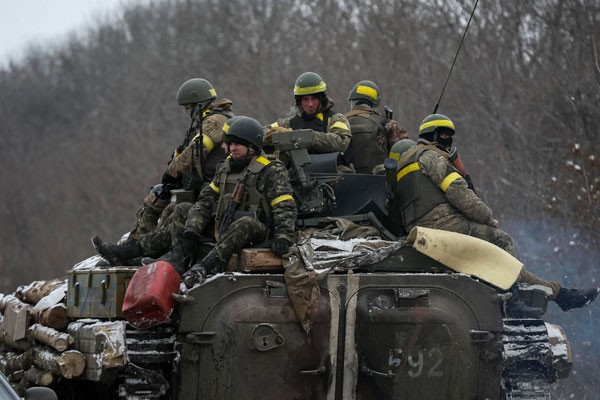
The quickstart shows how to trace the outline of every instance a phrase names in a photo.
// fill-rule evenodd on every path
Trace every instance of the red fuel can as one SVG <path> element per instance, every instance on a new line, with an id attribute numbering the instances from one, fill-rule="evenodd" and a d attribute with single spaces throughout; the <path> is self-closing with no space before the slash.
<path id="1" fill-rule="evenodd" d="M 159 261 L 139 268 L 134 274 L 127 288 L 123 302 L 122 311 L 130 325 L 138 329 L 146 329 L 157 325 L 163 322 L 169 317 L 173 310 L 175 305 L 175 301 L 172 294 L 179 291 L 181 277 L 170 263 L 163 261 Z"/>

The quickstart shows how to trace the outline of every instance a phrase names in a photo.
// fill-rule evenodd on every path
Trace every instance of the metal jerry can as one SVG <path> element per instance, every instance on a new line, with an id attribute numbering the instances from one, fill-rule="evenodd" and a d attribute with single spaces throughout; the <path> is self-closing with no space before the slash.
<path id="1" fill-rule="evenodd" d="M 137 270 L 133 276 L 125 294 L 122 310 L 130 325 L 138 329 L 146 329 L 166 321 L 171 314 L 175 306 L 175 301 L 172 294 L 179 292 L 181 277 L 170 263 L 163 261 L 159 261 L 142 267 Z"/>

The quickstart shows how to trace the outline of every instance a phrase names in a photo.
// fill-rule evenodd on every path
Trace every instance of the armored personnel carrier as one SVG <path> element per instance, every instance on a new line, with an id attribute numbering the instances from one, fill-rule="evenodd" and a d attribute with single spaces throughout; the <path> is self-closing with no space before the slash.
<path id="1" fill-rule="evenodd" d="M 310 156 L 302 150 L 310 139 L 303 131 L 273 140 L 281 151 L 290 152 L 290 170 L 301 212 L 298 228 L 322 228 L 327 216 L 344 216 L 357 226 L 376 226 L 380 234 L 374 251 L 361 259 L 364 240 L 318 237 L 289 258 L 303 259 L 301 273 L 292 279 L 289 265 L 245 262 L 240 253 L 235 270 L 209 277 L 198 285 L 175 294 L 176 304 L 168 320 L 146 329 L 135 329 L 122 313 L 123 296 L 136 267 L 96 268 L 97 255 L 75 266 L 64 284 L 45 297 L 61 297 L 71 321 L 61 331 L 71 336 L 67 348 L 80 353 L 86 367 L 69 377 L 54 372 L 50 385 L 62 399 L 304 399 L 490 399 L 550 399 L 549 385 L 556 380 L 568 377 L 571 367 L 571 350 L 562 329 L 541 319 L 508 319 L 502 308 L 507 295 L 496 278 L 470 271 L 462 265 L 494 265 L 496 246 L 473 238 L 467 243 L 462 235 L 432 231 L 394 240 L 385 211 L 385 176 L 335 174 L 334 156 Z M 2 367 L 9 376 L 38 363 L 18 364 L 13 360 L 28 351 L 19 342 L 41 347 L 39 339 L 9 337 L 17 331 L 4 321 L 18 321 L 19 311 L 4 312 Z M 449 242 L 477 246 L 479 258 L 443 257 Z M 545 294 L 536 287 L 522 290 L 522 297 L 530 304 L 545 309 Z M 313 257 L 321 250 L 321 264 L 305 259 L 307 251 Z"/>

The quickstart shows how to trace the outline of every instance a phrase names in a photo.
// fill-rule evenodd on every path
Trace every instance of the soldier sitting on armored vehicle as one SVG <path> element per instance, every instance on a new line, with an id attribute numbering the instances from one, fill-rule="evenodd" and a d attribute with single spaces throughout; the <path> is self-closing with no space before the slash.
<path id="1" fill-rule="evenodd" d="M 371 81 L 363 80 L 355 84 L 349 94 L 348 99 L 351 103 L 351 111 L 345 114 L 349 121 L 352 134 L 352 138 L 349 146 L 342 156 L 344 164 L 353 167 L 357 173 L 369 174 L 374 173 L 383 173 L 381 161 L 386 158 L 393 144 L 400 140 L 408 137 L 408 131 L 393 119 L 393 111 L 385 105 L 385 116 L 379 115 L 377 108 L 381 102 L 381 97 L 378 85 Z"/>
<path id="2" fill-rule="evenodd" d="M 461 173 L 449 159 L 455 127 L 450 118 L 440 114 L 433 114 L 424 119 L 419 127 L 419 143 L 400 157 L 393 195 L 392 212 L 407 232 L 416 226 L 451 231 L 473 236 L 492 243 L 514 256 L 515 250 L 511 236 L 499 229 L 497 220 L 493 218 L 492 210 L 477 196 Z M 551 289 L 550 299 L 555 301 L 563 311 L 582 307 L 595 300 L 600 292 L 599 288 L 579 289 L 568 289 L 561 287 L 560 283 L 543 280 L 523 268 L 519 278 L 520 282 L 531 285 L 541 285 Z M 534 310 L 519 308 L 515 313 L 531 316 L 535 314 Z M 514 289 L 513 294 L 519 294 Z"/>
<path id="3" fill-rule="evenodd" d="M 213 274 L 224 269 L 233 253 L 247 246 L 267 241 L 272 251 L 279 256 L 287 252 L 294 239 L 296 208 L 288 175 L 282 163 L 261 151 L 264 131 L 258 121 L 251 118 L 239 116 L 233 119 L 226 136 L 226 142 L 230 156 L 220 165 L 212 182 L 203 188 L 196 203 L 192 207 L 179 205 L 165 224 L 168 229 L 163 232 L 150 233 L 142 237 L 136 247 L 110 244 L 95 238 L 96 248 L 101 255 L 117 264 L 124 260 L 143 256 L 158 257 L 170 249 L 165 247 L 165 238 L 168 238 L 171 254 L 165 257 L 181 275 L 185 274 L 189 266 L 201 259 L 187 274 L 186 283 L 191 284 L 208 273 Z M 216 244 L 207 254 L 207 250 L 216 239 Z M 213 209 L 217 216 L 212 221 Z"/>
<path id="4" fill-rule="evenodd" d="M 252 118 L 244 117 L 236 120 L 231 126 L 226 136 L 226 141 L 230 155 L 219 168 L 212 183 L 203 189 L 198 201 L 191 208 L 185 226 L 182 242 L 182 251 L 184 258 L 192 264 L 200 257 L 199 250 L 208 226 L 214 221 L 214 237 L 217 241 L 216 246 L 186 273 L 192 279 L 186 280 L 186 285 L 203 275 L 216 273 L 224 270 L 232 255 L 245 247 L 270 240 L 270 249 L 280 257 L 287 252 L 294 239 L 296 215 L 296 208 L 289 179 L 284 165 L 276 159 L 262 152 L 263 130 L 259 122 Z M 214 217 L 213 221 L 212 217 L 215 204 Z"/>
<path id="5" fill-rule="evenodd" d="M 175 189 L 190 195 L 188 201 L 195 201 L 199 192 L 204 184 L 210 181 L 216 170 L 216 166 L 219 161 L 225 158 L 225 151 L 221 148 L 222 140 L 222 130 L 226 122 L 235 115 L 231 112 L 232 101 L 224 98 L 216 101 L 217 93 L 212 84 L 205 79 L 193 78 L 184 82 L 177 92 L 177 102 L 191 118 L 191 123 L 183 143 L 175 150 L 162 178 L 162 183 L 154 186 L 136 213 L 137 220 L 135 226 L 122 246 L 133 249 L 137 249 L 142 236 L 155 230 L 160 217 L 163 226 L 174 211 L 175 204 L 169 205 L 171 201 L 171 191 Z M 111 265 L 122 264 L 140 264 L 137 260 L 122 259 L 118 261 L 108 255 L 107 260 Z M 93 240 L 96 248 L 102 247 L 102 241 L 96 236 Z"/>
<path id="6" fill-rule="evenodd" d="M 313 72 L 305 72 L 297 78 L 294 89 L 295 103 L 293 114 L 288 117 L 280 119 L 265 127 L 265 147 L 271 145 L 271 133 L 279 131 L 300 130 L 310 129 L 314 131 L 314 139 L 307 151 L 313 154 L 338 152 L 343 153 L 347 148 L 351 139 L 351 133 L 348 121 L 344 115 L 333 110 L 334 102 L 326 95 L 327 85 L 319 75 Z"/>

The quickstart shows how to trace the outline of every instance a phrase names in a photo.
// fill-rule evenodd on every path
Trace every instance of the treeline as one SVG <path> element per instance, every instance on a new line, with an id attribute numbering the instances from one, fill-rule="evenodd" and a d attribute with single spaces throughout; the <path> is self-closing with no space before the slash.
<path id="1" fill-rule="evenodd" d="M 190 77 L 203 77 L 214 83 L 220 96 L 233 99 L 235 113 L 252 116 L 267 124 L 290 110 L 294 80 L 303 71 L 315 71 L 325 79 L 338 111 L 348 111 L 347 96 L 354 83 L 362 78 L 376 81 L 396 117 L 415 137 L 419 121 L 433 111 L 474 3 L 454 0 L 252 0 L 166 0 L 125 6 L 117 17 L 99 21 L 52 48 L 32 48 L 23 59 L 0 71 L 1 182 L 3 197 L 0 237 L 3 291 L 13 290 L 17 285 L 64 274 L 74 263 L 94 253 L 88 238 L 95 234 L 114 241 L 133 226 L 135 211 L 151 184 L 158 182 L 173 149 L 181 142 L 189 121 L 175 103 L 178 86 Z M 583 0 L 533 0 L 525 2 L 480 1 L 438 111 L 452 117 L 457 125 L 456 143 L 482 197 L 491 205 L 506 230 L 514 234 L 523 261 L 539 274 L 581 285 L 592 280 L 597 270 L 592 258 L 600 256 L 600 183 L 598 125 L 600 118 L 600 3 Z"/>

